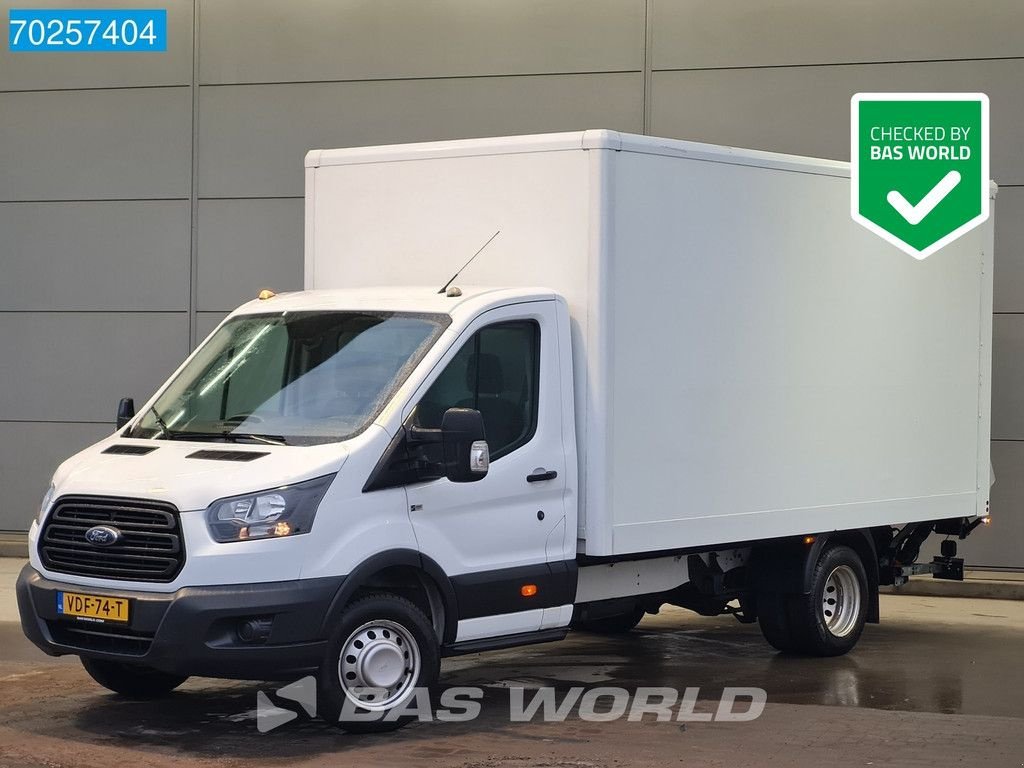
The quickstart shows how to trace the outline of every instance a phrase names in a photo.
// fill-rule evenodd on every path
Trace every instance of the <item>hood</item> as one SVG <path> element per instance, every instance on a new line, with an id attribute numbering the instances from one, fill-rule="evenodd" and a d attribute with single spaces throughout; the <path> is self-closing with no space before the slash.
<path id="1" fill-rule="evenodd" d="M 346 442 L 311 446 L 280 446 L 265 444 L 128 439 L 112 436 L 78 453 L 63 463 L 54 475 L 55 497 L 81 494 L 127 497 L 171 502 L 182 512 L 206 509 L 215 499 L 288 485 L 339 471 L 349 453 Z M 126 447 L 153 449 L 144 454 L 108 453 L 108 449 L 122 450 Z M 226 455 L 222 454 L 255 454 L 254 458 Z M 193 455 L 203 451 L 206 458 Z"/>

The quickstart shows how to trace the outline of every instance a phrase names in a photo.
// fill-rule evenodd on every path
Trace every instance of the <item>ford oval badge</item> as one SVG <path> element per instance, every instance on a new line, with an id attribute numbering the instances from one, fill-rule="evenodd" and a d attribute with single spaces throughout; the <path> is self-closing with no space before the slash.
<path id="1" fill-rule="evenodd" d="M 85 538 L 87 542 L 95 546 L 109 546 L 115 544 L 121 539 L 122 535 L 118 529 L 108 526 L 95 526 L 85 531 Z"/>

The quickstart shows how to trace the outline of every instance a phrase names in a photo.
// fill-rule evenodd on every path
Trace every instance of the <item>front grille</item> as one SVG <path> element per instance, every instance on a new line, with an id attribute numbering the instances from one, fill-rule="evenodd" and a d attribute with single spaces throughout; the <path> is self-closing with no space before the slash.
<path id="1" fill-rule="evenodd" d="M 131 581 L 168 582 L 174 579 L 184 565 L 185 555 L 177 508 L 166 503 L 129 499 L 79 496 L 59 498 L 45 523 L 39 543 L 39 552 L 44 566 L 51 571 L 91 577 Z M 93 545 L 86 540 L 85 533 L 94 526 L 108 526 L 118 530 L 122 536 L 116 543 L 106 546 Z"/>
<path id="2" fill-rule="evenodd" d="M 48 626 L 51 637 L 56 644 L 79 649 L 139 656 L 146 655 L 154 638 L 151 634 L 136 632 L 126 627 L 112 625 L 48 621 Z"/>

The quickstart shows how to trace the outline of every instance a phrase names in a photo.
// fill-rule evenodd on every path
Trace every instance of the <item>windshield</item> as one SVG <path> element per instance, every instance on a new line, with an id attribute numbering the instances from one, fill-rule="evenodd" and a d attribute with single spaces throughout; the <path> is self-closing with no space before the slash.
<path id="1" fill-rule="evenodd" d="M 339 441 L 360 433 L 375 417 L 448 324 L 449 316 L 387 312 L 321 311 L 239 316 L 221 326 L 146 412 L 127 436 L 145 438 L 217 440 L 293 444 L 310 444 Z"/>

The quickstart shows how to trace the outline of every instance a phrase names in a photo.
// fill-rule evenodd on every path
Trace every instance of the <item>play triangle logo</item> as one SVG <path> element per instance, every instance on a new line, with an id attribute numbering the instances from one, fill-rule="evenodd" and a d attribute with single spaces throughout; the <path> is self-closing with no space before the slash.
<path id="1" fill-rule="evenodd" d="M 300 704 L 309 717 L 316 717 L 317 712 L 316 705 L 316 679 L 312 676 L 307 676 L 276 691 L 278 697 Z"/>
<path id="2" fill-rule="evenodd" d="M 299 713 L 290 709 L 285 709 L 274 704 L 264 691 L 257 691 L 257 728 L 260 733 L 267 733 L 297 718 Z M 316 717 L 316 679 L 312 676 L 308 676 L 275 691 L 277 697 L 299 704 L 304 712 L 310 717 Z"/>
<path id="3" fill-rule="evenodd" d="M 258 691 L 257 696 L 257 728 L 260 733 L 266 733 L 299 717 L 296 712 L 275 706 L 263 691 Z"/>

